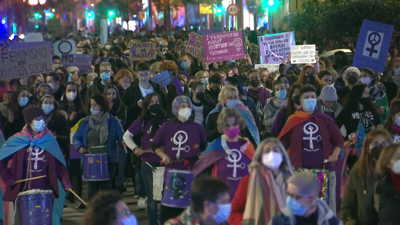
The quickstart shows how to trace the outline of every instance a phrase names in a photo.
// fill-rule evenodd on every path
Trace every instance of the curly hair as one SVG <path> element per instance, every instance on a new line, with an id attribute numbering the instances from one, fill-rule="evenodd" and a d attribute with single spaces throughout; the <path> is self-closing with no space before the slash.
<path id="1" fill-rule="evenodd" d="M 179 73 L 177 64 L 173 61 L 169 60 L 165 60 L 165 61 L 161 63 L 159 69 L 160 67 L 160 71 L 162 71 L 169 70 L 172 74 L 172 75 L 174 78 L 179 76 Z"/>
<path id="2" fill-rule="evenodd" d="M 103 192 L 95 196 L 92 200 L 89 209 L 84 212 L 83 216 L 82 225 L 96 225 L 100 224 L 105 225 L 112 225 L 117 218 L 117 211 L 115 207 L 118 202 L 122 200 L 122 196 L 118 192 L 112 191 Z"/>
<path id="3" fill-rule="evenodd" d="M 217 121 L 217 128 L 220 133 L 223 133 L 226 126 L 226 119 L 234 116 L 236 125 L 239 125 L 239 127 L 241 130 L 245 128 L 246 127 L 246 123 L 239 111 L 236 108 L 232 107 L 227 107 L 223 109 L 218 116 Z"/>

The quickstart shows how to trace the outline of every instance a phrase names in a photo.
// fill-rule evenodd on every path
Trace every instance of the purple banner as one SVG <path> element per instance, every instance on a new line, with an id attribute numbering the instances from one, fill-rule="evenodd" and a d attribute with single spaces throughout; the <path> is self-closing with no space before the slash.
<path id="1" fill-rule="evenodd" d="M 232 31 L 234 32 L 220 33 L 203 35 L 204 44 L 206 60 L 207 63 L 218 62 L 232 60 L 242 59 L 246 58 L 245 53 L 244 44 L 245 46 L 243 35 L 241 31 Z"/>

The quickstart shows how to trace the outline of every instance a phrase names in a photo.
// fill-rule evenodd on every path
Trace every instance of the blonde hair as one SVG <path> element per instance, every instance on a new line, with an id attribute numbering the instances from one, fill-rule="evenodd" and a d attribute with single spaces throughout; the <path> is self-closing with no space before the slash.
<path id="1" fill-rule="evenodd" d="M 239 93 L 238 89 L 235 86 L 227 85 L 223 87 L 218 97 L 218 101 L 221 102 L 225 102 L 226 99 L 225 98 L 226 95 L 232 92 L 236 92 L 238 95 Z"/>
<path id="2" fill-rule="evenodd" d="M 208 75 L 208 72 L 206 71 L 198 71 L 195 75 L 194 77 L 197 79 L 200 79 L 200 75 L 201 76 L 207 73 Z"/>
<path id="3" fill-rule="evenodd" d="M 392 144 L 384 148 L 381 153 L 377 162 L 376 169 L 377 174 L 380 175 L 385 175 L 388 171 L 390 168 L 391 163 L 390 162 L 396 152 L 400 147 L 400 143 L 395 143 L 397 144 Z"/>
<path id="4" fill-rule="evenodd" d="M 231 117 L 235 118 L 235 122 L 237 126 L 238 124 L 241 130 L 245 128 L 246 124 L 246 123 L 239 111 L 236 108 L 232 107 L 225 107 L 219 114 L 217 120 L 217 130 L 222 134 L 226 126 L 226 119 Z"/>

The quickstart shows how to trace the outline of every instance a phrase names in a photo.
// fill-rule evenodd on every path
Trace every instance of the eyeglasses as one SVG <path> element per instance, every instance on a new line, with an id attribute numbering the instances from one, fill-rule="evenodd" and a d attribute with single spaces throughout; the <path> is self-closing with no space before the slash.
<path id="1" fill-rule="evenodd" d="M 388 142 L 380 142 L 382 143 L 377 142 L 373 142 L 372 144 L 371 142 L 371 146 L 376 147 L 385 147 L 390 145 L 390 143 Z"/>

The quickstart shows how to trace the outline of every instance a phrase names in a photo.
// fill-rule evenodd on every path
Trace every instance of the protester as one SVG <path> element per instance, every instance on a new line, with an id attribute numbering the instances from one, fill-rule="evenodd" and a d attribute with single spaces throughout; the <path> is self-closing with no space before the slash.
<path id="1" fill-rule="evenodd" d="M 218 99 L 219 93 L 220 93 L 223 86 L 223 82 L 221 77 L 218 75 L 213 75 L 209 77 L 208 84 L 206 88 L 205 94 L 209 95 L 213 100 L 216 103 L 218 103 Z"/>
<path id="2" fill-rule="evenodd" d="M 86 104 L 90 101 L 92 94 L 97 93 L 104 93 L 104 90 L 106 86 L 112 82 L 112 79 L 113 73 L 111 64 L 108 62 L 102 62 L 100 65 L 100 77 L 96 77 L 92 86 L 89 87 L 86 93 L 86 98 L 85 100 Z"/>
<path id="3" fill-rule="evenodd" d="M 393 140 L 393 143 L 399 143 L 400 141 L 400 100 L 395 100 L 392 104 L 389 113 L 388 118 L 384 127 L 391 135 Z"/>
<path id="4" fill-rule="evenodd" d="M 259 145 L 251 163 L 249 166 L 250 174 L 241 179 L 240 183 L 232 202 L 232 212 L 229 218 L 228 222 L 233 225 L 239 225 L 248 223 L 261 224 L 266 221 L 270 221 L 273 217 L 285 207 L 286 197 L 286 181 L 293 173 L 291 164 L 285 149 L 279 140 L 274 138 L 270 138 L 263 141 Z"/>
<path id="5" fill-rule="evenodd" d="M 61 78 L 57 73 L 53 72 L 52 72 L 47 75 L 46 76 L 46 82 L 50 87 L 53 92 L 54 98 L 57 100 L 55 101 L 60 101 L 64 91 L 64 86 Z"/>
<path id="6" fill-rule="evenodd" d="M 124 90 L 128 89 L 134 81 L 135 80 L 132 72 L 126 69 L 120 69 L 116 74 L 114 79 L 123 89 Z M 123 93 L 120 94 L 123 95 Z"/>
<path id="7" fill-rule="evenodd" d="M 342 109 L 342 107 L 338 101 L 336 90 L 334 86 L 332 85 L 327 85 L 322 88 L 321 93 L 319 97 L 318 103 L 317 105 L 320 110 L 331 117 L 334 121 Z"/>
<path id="8" fill-rule="evenodd" d="M 43 96 L 47 95 L 51 95 L 54 96 L 53 92 L 48 84 L 44 83 L 39 83 L 41 84 L 37 84 L 36 91 L 35 89 L 34 96 L 33 94 L 30 98 L 30 102 L 33 104 L 37 105 Z"/>
<path id="9" fill-rule="evenodd" d="M 398 94 L 398 90 L 400 85 L 400 57 L 395 57 L 397 58 L 394 58 L 391 64 L 390 73 L 391 77 L 390 77 L 384 82 L 383 83 L 387 91 L 386 90 L 388 101 L 390 102 Z"/>
<path id="10" fill-rule="evenodd" d="M 193 121 L 203 126 L 204 127 L 206 123 L 206 119 L 210 112 L 214 109 L 216 105 L 213 100 L 209 95 L 205 94 L 205 89 L 206 91 L 205 85 L 201 82 L 195 82 L 191 85 L 192 89 L 192 95 L 191 99 L 193 104 L 193 108 L 194 108 L 191 118 Z"/>
<path id="11" fill-rule="evenodd" d="M 344 104 L 345 99 L 348 94 L 354 85 L 355 85 L 359 82 L 359 78 L 361 74 L 361 73 L 358 68 L 354 67 L 350 67 L 346 69 L 342 76 L 342 78 L 345 83 L 345 87 L 339 90 L 337 90 L 337 94 L 339 99 L 340 104 Z"/>
<path id="12" fill-rule="evenodd" d="M 316 90 L 317 96 L 319 96 L 321 90 L 324 85 L 322 81 L 317 77 L 318 72 L 312 65 L 308 64 L 304 66 L 301 72 L 297 81 L 299 83 L 303 85 L 308 84 L 312 85 Z"/>
<path id="13" fill-rule="evenodd" d="M 261 110 L 263 109 L 267 101 L 271 96 L 271 93 L 263 87 L 262 88 L 262 84 L 260 80 L 260 76 L 258 72 L 259 71 L 255 69 L 248 71 L 247 75 L 250 81 L 250 88 L 248 92 L 247 93 L 248 96 L 252 98 L 257 105 L 260 105 Z"/>
<path id="14" fill-rule="evenodd" d="M 127 114 L 125 105 L 122 102 L 120 93 L 118 89 L 115 85 L 111 84 L 110 84 L 105 87 L 104 91 L 104 95 L 105 95 L 109 103 L 110 107 L 110 113 L 119 120 L 124 129 L 128 127 L 126 121 Z"/>
<path id="15" fill-rule="evenodd" d="M 273 91 L 273 93 L 274 97 L 272 98 L 267 99 L 264 109 L 264 113 L 263 111 L 264 116 L 263 121 L 266 128 L 266 132 L 270 133 L 273 125 L 276 120 L 278 113 L 287 106 L 288 101 L 287 97 L 287 89 L 284 82 L 275 82 L 273 86 L 274 93 Z"/>
<path id="16" fill-rule="evenodd" d="M 23 109 L 28 105 L 29 101 L 29 94 L 28 89 L 27 89 L 23 87 L 17 87 L 16 89 L 12 91 L 10 100 L 10 104 L 9 109 L 10 107 L 8 121 L 5 122 L 4 126 L 5 134 L 8 138 L 12 136 L 18 132 L 21 131 L 25 124 L 23 113 Z"/>
<path id="17" fill-rule="evenodd" d="M 318 78 L 326 85 L 331 85 L 333 82 L 334 84 L 333 80 L 333 76 L 329 71 L 325 70 L 321 71 L 318 75 Z"/>

